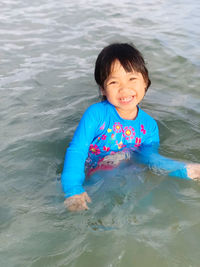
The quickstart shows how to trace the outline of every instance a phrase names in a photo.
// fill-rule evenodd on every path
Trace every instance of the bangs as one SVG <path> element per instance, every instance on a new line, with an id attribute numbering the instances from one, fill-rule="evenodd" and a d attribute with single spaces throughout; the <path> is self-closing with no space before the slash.
<path id="1" fill-rule="evenodd" d="M 107 78 L 108 78 L 112 71 L 113 66 L 116 60 L 118 60 L 126 72 L 130 72 L 134 71 L 142 74 L 144 80 L 147 86 L 147 90 L 151 83 L 151 82 L 148 75 L 148 71 L 145 65 L 145 62 L 141 53 L 132 45 L 126 44 L 120 44 L 116 43 L 108 46 L 103 49 L 99 55 L 96 61 L 95 70 L 95 79 L 100 88 L 101 87 L 104 88 L 104 83 Z"/>
<path id="2" fill-rule="evenodd" d="M 105 82 L 105 80 L 109 77 L 113 70 L 114 65 L 116 61 L 119 61 L 122 66 L 126 72 L 130 72 L 134 71 L 137 72 L 141 72 L 142 74 L 141 67 L 139 64 L 135 64 L 137 63 L 129 60 L 131 59 L 127 59 L 116 57 L 109 60 L 105 63 L 105 68 L 100 71 L 100 77 L 101 81 Z"/>
<path id="3" fill-rule="evenodd" d="M 122 66 L 126 72 L 130 72 L 134 71 L 137 72 L 141 72 L 141 68 L 140 64 L 137 64 L 137 62 L 130 61 L 130 59 L 119 58 L 115 58 L 113 62 L 111 64 L 110 68 L 108 68 L 109 72 L 107 73 L 109 76 L 112 71 L 115 61 L 117 61 L 117 59 Z"/>
<path id="4" fill-rule="evenodd" d="M 134 71 L 142 74 L 144 80 L 148 86 L 150 85 L 149 83 L 148 72 L 144 64 L 145 64 L 143 59 L 141 60 L 135 59 L 135 58 L 131 60 L 126 58 L 120 57 L 115 57 L 106 62 L 105 67 L 105 68 L 100 71 L 100 78 L 102 82 L 103 80 L 103 84 L 110 75 L 112 73 L 114 66 L 116 60 L 117 62 L 117 59 L 126 72 L 130 72 Z"/>

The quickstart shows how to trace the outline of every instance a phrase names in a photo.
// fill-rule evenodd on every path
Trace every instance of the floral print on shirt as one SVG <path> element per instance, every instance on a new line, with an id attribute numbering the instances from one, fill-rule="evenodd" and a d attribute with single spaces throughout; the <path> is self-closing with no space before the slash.
<path id="1" fill-rule="evenodd" d="M 106 130 L 106 132 L 104 131 L 102 135 L 98 136 L 96 140 L 97 140 L 96 143 L 91 144 L 89 150 L 93 155 L 99 155 L 100 157 L 101 152 L 105 157 L 105 153 L 109 153 L 114 149 L 116 149 L 116 152 L 123 149 L 128 145 L 133 144 L 134 147 L 137 148 L 141 145 L 142 141 L 142 137 L 140 133 L 138 133 L 139 135 L 140 136 L 136 135 L 135 129 L 131 126 L 124 126 L 120 123 L 119 122 L 115 122 L 112 127 L 112 128 L 105 129 L 105 121 L 102 126 L 101 125 L 100 130 Z M 144 125 L 142 123 L 139 128 L 139 131 L 144 135 L 146 134 L 146 130 Z"/>

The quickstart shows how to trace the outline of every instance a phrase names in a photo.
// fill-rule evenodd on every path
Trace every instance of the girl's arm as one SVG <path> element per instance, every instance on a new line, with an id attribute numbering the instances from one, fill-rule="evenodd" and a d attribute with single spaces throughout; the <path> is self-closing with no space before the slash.
<path id="1" fill-rule="evenodd" d="M 149 145 L 140 147 L 133 155 L 134 160 L 135 160 L 148 165 L 151 168 L 155 168 L 162 171 L 166 172 L 169 176 L 176 176 L 176 177 L 188 179 L 189 178 L 187 172 L 187 166 L 185 163 L 175 160 L 165 157 L 159 154 L 158 150 L 159 146 L 158 144 L 154 144 L 151 146 Z"/>
<path id="2" fill-rule="evenodd" d="M 169 158 L 167 158 L 159 154 L 159 131 L 158 126 L 155 120 L 151 120 L 150 122 L 148 134 L 144 142 L 140 148 L 136 151 L 132 155 L 134 159 L 139 161 L 142 163 L 146 164 L 150 167 L 165 171 L 166 172 L 171 176 L 177 176 L 181 178 L 188 178 L 186 164 Z"/>
<path id="3" fill-rule="evenodd" d="M 66 198 L 74 196 L 83 194 L 85 191 L 82 185 L 84 181 L 85 177 L 84 168 L 85 170 L 85 161 L 88 155 L 89 147 L 93 140 L 95 136 L 97 127 L 100 122 L 99 113 L 95 105 L 93 105 L 87 109 L 82 118 L 76 130 L 73 138 L 67 150 L 65 158 L 63 171 L 61 176 L 61 180 L 64 193 Z"/>
<path id="4" fill-rule="evenodd" d="M 150 133 L 146 138 L 142 146 L 137 149 L 139 150 L 127 151 L 125 150 L 105 157 L 101 164 L 110 164 L 114 166 L 119 165 L 121 161 L 126 160 L 130 160 L 148 165 L 151 168 L 155 168 L 162 171 L 166 172 L 170 176 L 175 176 L 181 178 L 187 179 L 191 179 L 200 178 L 200 164 L 189 164 L 168 158 L 163 156 L 159 154 L 159 133 L 157 123 L 153 120 L 151 123 Z"/>
<path id="5" fill-rule="evenodd" d="M 156 122 L 154 121 L 152 125 L 151 134 L 147 136 L 149 137 L 147 139 L 137 152 L 137 156 L 140 161 L 154 168 L 165 171 L 170 176 L 175 176 L 180 178 L 189 179 L 193 179 L 200 178 L 200 164 L 196 164 L 190 163 L 190 164 L 167 158 L 159 154 L 159 132 L 158 127 Z"/>
<path id="6" fill-rule="evenodd" d="M 158 146 L 154 145 L 155 146 L 145 146 L 138 150 L 133 157 L 143 163 L 147 164 L 149 167 L 164 171 L 165 172 L 170 176 L 179 177 L 179 178 L 188 179 L 196 179 L 200 178 L 200 164 L 192 163 L 186 163 L 172 159 L 163 156 L 158 153 Z"/>

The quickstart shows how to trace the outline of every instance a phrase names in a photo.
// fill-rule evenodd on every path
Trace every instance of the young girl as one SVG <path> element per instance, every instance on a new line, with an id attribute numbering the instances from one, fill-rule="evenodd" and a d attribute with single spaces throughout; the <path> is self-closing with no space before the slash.
<path id="1" fill-rule="evenodd" d="M 89 107 L 84 114 L 77 128 L 66 154 L 62 176 L 62 185 L 66 197 L 65 204 L 69 210 L 79 210 L 88 209 L 87 202 L 92 202 L 82 185 L 85 178 L 85 164 L 87 171 L 87 176 L 98 170 L 105 169 L 111 169 L 119 164 L 121 161 L 133 159 L 157 168 L 167 171 L 170 175 L 188 179 L 192 179 L 200 177 L 200 164 L 187 164 L 168 159 L 158 154 L 159 136 L 158 127 L 156 121 L 145 112 L 139 108 L 138 104 L 141 102 L 151 83 L 144 60 L 141 54 L 135 47 L 125 43 L 118 43 L 107 46 L 103 49 L 96 60 L 95 73 L 95 79 L 99 87 L 104 100 Z"/>

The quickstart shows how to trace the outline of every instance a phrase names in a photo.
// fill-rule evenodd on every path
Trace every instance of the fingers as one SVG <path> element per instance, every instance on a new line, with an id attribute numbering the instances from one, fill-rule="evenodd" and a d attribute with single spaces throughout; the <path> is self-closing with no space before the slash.
<path id="1" fill-rule="evenodd" d="M 86 192 L 84 192 L 85 196 L 84 194 L 85 198 L 85 200 L 89 203 L 93 202 L 91 200 L 91 199 Z"/>
<path id="2" fill-rule="evenodd" d="M 85 204 L 81 205 L 76 203 L 76 205 L 69 206 L 68 209 L 70 211 L 79 211 L 88 210 L 89 209 L 87 205 Z"/>
<path id="3" fill-rule="evenodd" d="M 65 201 L 65 205 L 69 211 L 78 211 L 87 210 L 89 209 L 85 201 L 84 202 L 80 202 L 80 200 L 76 199 L 76 200 L 70 203 Z"/>
<path id="4" fill-rule="evenodd" d="M 87 210 L 89 209 L 87 205 L 87 201 L 89 204 L 91 201 L 91 200 L 87 193 L 85 192 L 79 195 L 75 195 L 66 199 L 64 202 L 65 205 L 69 211 L 76 211 Z"/>
<path id="5" fill-rule="evenodd" d="M 86 201 L 84 201 L 84 203 L 83 201 L 79 207 L 80 209 L 78 210 L 88 210 L 89 209 L 86 203 Z"/>
<path id="6" fill-rule="evenodd" d="M 71 198 L 67 198 L 64 202 L 65 207 L 66 206 L 68 210 L 73 211 L 77 209 L 75 208 L 78 208 L 77 204 L 78 204 L 76 200 L 76 198 L 70 197 Z"/>
<path id="7" fill-rule="evenodd" d="M 192 179 L 196 179 L 200 178 L 200 164 L 188 164 L 187 167 L 187 173 L 188 177 Z"/>

